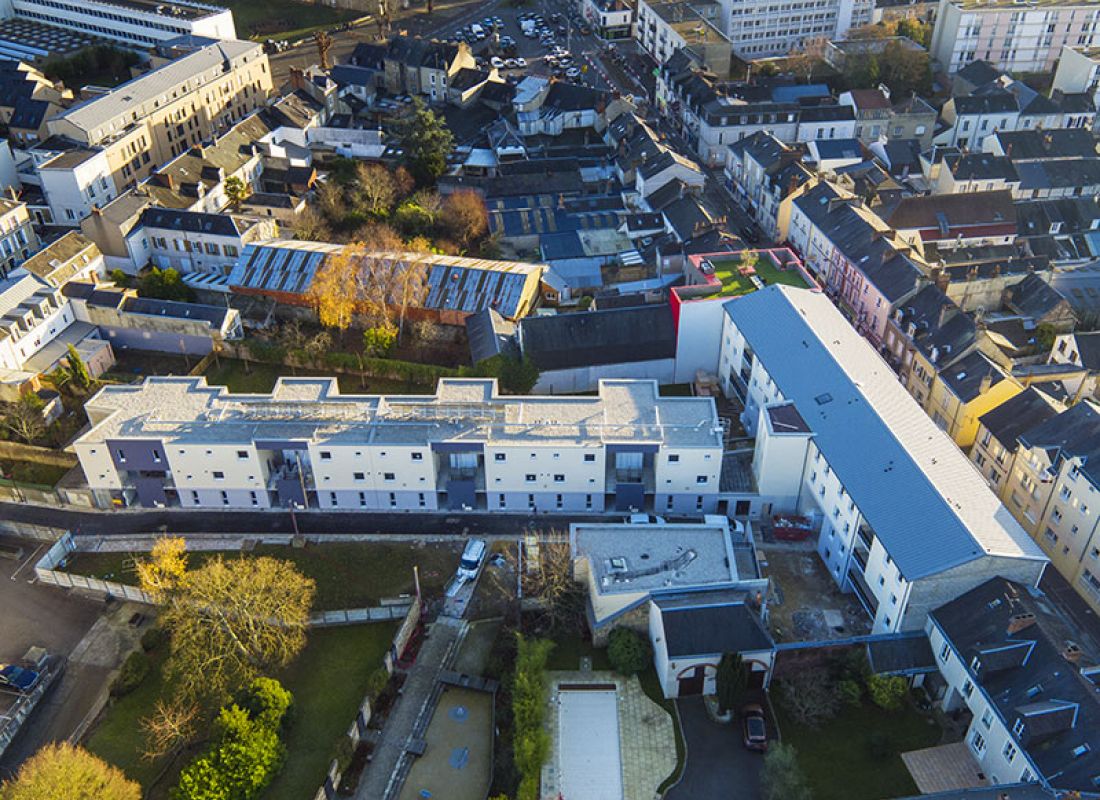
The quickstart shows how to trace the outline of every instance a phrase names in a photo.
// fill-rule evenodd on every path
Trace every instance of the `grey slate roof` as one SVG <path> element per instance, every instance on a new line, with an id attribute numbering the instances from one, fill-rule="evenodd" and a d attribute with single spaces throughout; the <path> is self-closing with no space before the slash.
<path id="1" fill-rule="evenodd" d="M 472 363 L 476 364 L 487 359 L 503 353 L 513 354 L 517 349 L 514 339 L 516 325 L 503 318 L 495 309 L 487 308 L 466 317 L 465 325 Z"/>
<path id="2" fill-rule="evenodd" d="M 1032 273 L 1008 290 L 1006 305 L 1021 314 L 1038 320 L 1054 310 L 1057 306 L 1066 301 L 1062 296 L 1036 273 Z"/>
<path id="3" fill-rule="evenodd" d="M 982 415 L 978 420 L 1009 453 L 1016 451 L 1018 437 L 1057 415 L 1060 411 L 1043 393 L 1033 387 L 1028 387 L 1024 391 Z"/>
<path id="4" fill-rule="evenodd" d="M 519 338 L 523 354 L 531 358 L 542 371 L 675 358 L 676 349 L 676 331 L 670 306 L 664 304 L 650 305 L 524 318 L 519 324 Z"/>
<path id="5" fill-rule="evenodd" d="M 915 635 L 910 633 L 870 641 L 866 644 L 869 663 L 876 674 L 911 674 L 933 672 L 936 668 L 936 663 L 927 638 L 923 633 Z"/>
<path id="6" fill-rule="evenodd" d="M 1097 157 L 1097 144 L 1090 131 L 1083 129 L 1054 129 L 1042 131 L 1033 129 L 1014 131 L 998 131 L 994 133 L 1002 149 L 1014 162 L 1039 159 Z"/>
<path id="7" fill-rule="evenodd" d="M 981 393 L 981 387 L 984 380 L 988 379 L 992 387 L 1007 379 L 1006 374 L 982 352 L 975 350 L 957 361 L 939 371 L 944 382 L 962 402 L 967 403 L 977 398 Z"/>
<path id="8" fill-rule="evenodd" d="M 919 408 L 892 371 L 823 294 L 781 286 L 772 286 L 725 303 L 724 310 L 752 347 L 785 399 L 792 400 L 815 433 L 814 441 L 907 581 L 933 575 L 991 554 L 1043 562 L 1042 552 L 1002 505 L 959 449 Z M 904 509 L 899 509 L 898 498 L 904 498 Z"/>
<path id="9" fill-rule="evenodd" d="M 774 645 L 758 616 L 745 602 L 721 602 L 708 604 L 717 593 L 698 592 L 673 596 L 654 596 L 653 601 L 661 610 L 668 656 L 674 658 L 771 650 Z"/>
<path id="10" fill-rule="evenodd" d="M 1100 773 L 1100 698 L 1091 684 L 1061 653 L 1067 641 L 1078 642 L 1084 650 L 1081 666 L 1095 664 L 1097 657 L 1073 622 L 1056 611 L 1053 604 L 1036 596 L 1031 588 L 1002 578 L 994 578 L 931 612 L 929 616 L 946 637 L 964 668 L 1009 731 L 1020 722 L 1023 731 L 1015 738 L 1045 780 L 1055 789 L 1095 792 L 1094 776 Z M 1022 643 L 1033 644 L 1025 664 L 988 671 L 982 654 Z M 1008 632 L 1009 620 L 1016 614 L 1033 614 L 1036 622 L 1012 634 Z M 975 673 L 973 658 L 980 659 Z M 1077 750 L 1087 744 L 1085 753 Z"/>
<path id="11" fill-rule="evenodd" d="M 1023 445 L 1029 448 L 1039 447 L 1056 453 L 1056 458 L 1076 457 L 1083 458 L 1085 462 L 1081 470 L 1096 486 L 1100 486 L 1100 412 L 1090 403 L 1086 401 L 1078 404 L 1021 434 L 1018 438 Z"/>

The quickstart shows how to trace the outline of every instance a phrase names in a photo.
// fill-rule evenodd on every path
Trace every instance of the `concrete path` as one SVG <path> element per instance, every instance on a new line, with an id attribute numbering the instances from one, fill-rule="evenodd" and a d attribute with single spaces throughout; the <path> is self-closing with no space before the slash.
<path id="1" fill-rule="evenodd" d="M 375 746 L 371 763 L 359 783 L 355 800 L 384 800 L 388 795 L 391 778 L 398 766 L 407 744 L 423 715 L 430 713 L 428 706 L 439 672 L 447 667 L 462 630 L 460 621 L 442 617 L 429 627 L 427 636 L 420 649 L 416 661 L 409 670 L 401 694 L 384 724 L 379 742 Z"/>

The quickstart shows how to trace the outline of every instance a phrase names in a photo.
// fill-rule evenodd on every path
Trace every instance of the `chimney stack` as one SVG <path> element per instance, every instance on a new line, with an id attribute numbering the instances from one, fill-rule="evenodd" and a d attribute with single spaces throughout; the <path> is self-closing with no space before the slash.
<path id="1" fill-rule="evenodd" d="M 1007 634 L 1012 635 L 1028 628 L 1036 622 L 1036 617 L 1034 613 L 1030 612 L 1021 612 L 1013 615 L 1008 621 Z"/>
<path id="2" fill-rule="evenodd" d="M 1062 650 L 1062 654 L 1064 658 L 1072 663 L 1077 664 L 1080 662 L 1083 656 L 1083 652 L 1078 644 L 1071 640 L 1066 640 Z"/>

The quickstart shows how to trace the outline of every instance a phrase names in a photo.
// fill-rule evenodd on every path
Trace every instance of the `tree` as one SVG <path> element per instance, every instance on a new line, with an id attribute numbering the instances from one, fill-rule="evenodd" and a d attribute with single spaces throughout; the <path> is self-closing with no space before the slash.
<path id="1" fill-rule="evenodd" d="M 316 270 L 305 295 L 307 302 L 316 310 L 321 325 L 345 331 L 350 325 L 359 305 L 357 293 L 354 289 L 358 279 L 359 264 L 366 248 L 360 243 L 352 243 L 327 256 L 320 267 Z"/>
<path id="2" fill-rule="evenodd" d="M 141 588 L 159 602 L 164 600 L 168 594 L 179 586 L 187 571 L 188 557 L 186 551 L 186 541 L 181 537 L 160 537 L 154 543 L 149 558 L 135 560 L 135 571 Z"/>
<path id="3" fill-rule="evenodd" d="M 43 415 L 44 403 L 36 393 L 28 392 L 20 396 L 18 400 L 13 403 L 8 403 L 2 418 L 3 428 L 20 441 L 31 444 L 45 433 L 46 423 Z"/>
<path id="4" fill-rule="evenodd" d="M 444 199 L 441 217 L 446 228 L 466 247 L 472 242 L 484 236 L 488 228 L 488 213 L 484 202 L 480 195 L 471 190 L 460 190 L 449 195 Z"/>
<path id="5" fill-rule="evenodd" d="M 585 611 L 585 594 L 583 586 L 573 578 L 573 561 L 568 542 L 549 541 L 540 544 L 537 563 L 531 563 L 529 558 L 522 566 L 521 573 L 524 581 L 523 596 L 537 600 L 541 611 L 546 615 L 551 631 L 575 631 L 583 627 Z"/>
<path id="6" fill-rule="evenodd" d="M 550 739 L 544 723 L 546 708 L 545 695 L 546 691 L 545 672 L 546 662 L 554 645 L 552 641 L 541 639 L 527 639 L 517 632 L 517 649 L 512 684 L 513 748 L 513 760 L 521 776 L 516 800 L 538 800 L 540 793 L 540 779 L 542 768 L 550 752 Z"/>
<path id="7" fill-rule="evenodd" d="M 901 708 L 908 692 L 908 685 L 904 678 L 897 676 L 891 676 L 872 674 L 867 681 L 868 694 L 874 703 L 885 710 L 897 710 Z"/>
<path id="8" fill-rule="evenodd" d="M 332 235 L 330 226 L 324 217 L 312 206 L 306 206 L 298 216 L 293 227 L 295 239 L 306 241 L 329 241 Z"/>
<path id="9" fill-rule="evenodd" d="M 85 390 L 90 387 L 92 380 L 86 364 L 72 343 L 67 344 L 67 354 L 66 358 L 68 375 L 72 384 L 81 390 Z"/>
<path id="10" fill-rule="evenodd" d="M 318 184 L 314 192 L 318 207 L 326 219 L 331 223 L 342 218 L 346 210 L 346 203 L 343 188 L 335 181 L 330 180 Z"/>
<path id="11" fill-rule="evenodd" d="M 300 574 L 292 563 L 268 557 L 244 557 L 226 560 L 218 556 L 197 569 L 184 571 L 177 581 L 164 580 L 157 584 L 141 584 L 163 604 L 160 620 L 169 635 L 171 649 L 166 672 L 177 685 L 182 699 L 221 700 L 259 675 L 287 665 L 303 648 L 315 589 L 315 581 Z M 146 575 L 171 575 L 179 566 L 174 553 L 169 553 L 169 564 L 138 570 L 139 579 Z"/>
<path id="12" fill-rule="evenodd" d="M 626 627 L 616 627 L 609 633 L 608 657 L 613 669 L 618 673 L 624 675 L 634 675 L 644 670 L 649 663 L 651 656 L 649 642 L 645 640 L 634 630 Z"/>
<path id="13" fill-rule="evenodd" d="M 380 164 L 361 162 L 356 166 L 356 187 L 355 194 L 358 205 L 369 214 L 376 216 L 388 216 L 397 198 L 397 187 L 392 173 Z"/>
<path id="14" fill-rule="evenodd" d="M 397 337 L 396 330 L 389 326 L 376 326 L 363 331 L 364 349 L 364 355 L 374 358 L 384 358 L 389 356 L 395 346 Z"/>
<path id="15" fill-rule="evenodd" d="M 322 331 L 310 338 L 305 344 L 303 348 L 306 354 L 315 362 L 320 360 L 332 347 L 332 337 L 326 332 Z"/>
<path id="16" fill-rule="evenodd" d="M 519 358 L 504 356 L 498 376 L 501 388 L 508 394 L 522 395 L 530 393 L 540 377 L 540 372 L 537 366 L 529 356 L 525 355 Z"/>
<path id="17" fill-rule="evenodd" d="M 728 653 L 723 655 L 719 663 L 716 676 L 716 694 L 720 713 L 727 713 L 740 705 L 748 684 L 748 673 L 739 653 Z"/>
<path id="18" fill-rule="evenodd" d="M 153 713 L 141 719 L 140 724 L 145 734 L 145 749 L 142 755 L 146 760 L 154 761 L 166 755 L 177 752 L 185 746 L 195 734 L 195 728 L 200 709 L 197 703 L 178 700 L 159 699 L 155 703 Z"/>
<path id="19" fill-rule="evenodd" d="M 225 180 L 225 194 L 230 206 L 233 211 L 238 211 L 241 205 L 251 194 L 251 186 L 236 176 L 231 176 Z"/>
<path id="20" fill-rule="evenodd" d="M 425 105 L 422 99 L 416 96 L 410 113 L 396 125 L 396 132 L 408 169 L 420 185 L 431 185 L 446 170 L 448 157 L 454 146 L 454 137 L 443 120 Z"/>
<path id="21" fill-rule="evenodd" d="M 840 699 L 838 693 L 829 676 L 821 670 L 809 669 L 800 671 L 782 679 L 780 683 L 782 703 L 784 707 L 797 722 L 812 727 L 817 727 L 822 721 L 832 718 L 838 711 Z"/>
<path id="22" fill-rule="evenodd" d="M 775 743 L 770 746 L 764 759 L 761 775 L 761 788 L 765 800 L 811 800 L 812 794 L 805 776 L 798 763 L 795 749 L 789 744 Z"/>
<path id="23" fill-rule="evenodd" d="M 130 780 L 119 770 L 84 750 L 63 742 L 47 744 L 25 763 L 13 780 L 0 786 L 0 800 L 141 800 L 141 789 L 138 784 Z"/>
<path id="24" fill-rule="evenodd" d="M 194 298 L 194 293 L 192 289 L 182 282 L 180 273 L 174 267 L 162 270 L 154 266 L 150 271 L 142 276 L 139 280 L 138 289 L 139 295 L 150 298 L 182 302 L 192 302 Z"/>

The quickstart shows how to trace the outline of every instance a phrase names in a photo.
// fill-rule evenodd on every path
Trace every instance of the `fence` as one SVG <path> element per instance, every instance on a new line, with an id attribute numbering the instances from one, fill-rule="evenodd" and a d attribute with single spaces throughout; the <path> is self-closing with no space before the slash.
<path id="1" fill-rule="evenodd" d="M 29 695 L 16 695 L 10 707 L 0 714 L 0 756 L 4 753 L 21 728 L 27 718 L 52 684 L 61 674 L 64 670 L 64 659 L 57 658 L 50 663 L 43 672 L 38 685 Z"/>
<path id="2" fill-rule="evenodd" d="M 7 441 L 0 441 L 0 459 L 34 462 L 54 466 L 69 468 L 76 466 L 78 460 L 75 454 L 67 451 L 29 445 Z"/>
<path id="3" fill-rule="evenodd" d="M 35 565 L 35 572 L 39 583 L 70 589 L 76 589 L 106 594 L 105 595 L 148 604 L 154 604 L 152 598 L 139 588 L 125 584 L 66 572 L 55 569 L 72 553 L 76 551 L 77 547 L 71 533 L 65 533 L 46 553 Z"/>
<path id="4" fill-rule="evenodd" d="M 404 616 L 404 620 L 395 634 L 384 660 L 388 672 L 392 675 L 395 669 L 396 659 L 407 645 L 421 617 L 421 601 L 418 595 L 407 607 L 389 605 L 382 608 L 400 609 Z M 353 753 L 366 734 L 371 716 L 370 696 L 365 696 L 346 734 L 350 744 L 350 749 Z M 311 800 L 333 800 L 337 795 L 337 788 L 341 780 L 343 771 L 337 759 L 332 759 L 324 782 Z"/>
<path id="5" fill-rule="evenodd" d="M 318 612 L 310 616 L 310 627 L 331 627 L 343 625 L 362 624 L 373 622 L 398 620 L 407 614 L 410 606 L 404 605 L 381 605 L 383 606 Z"/>

